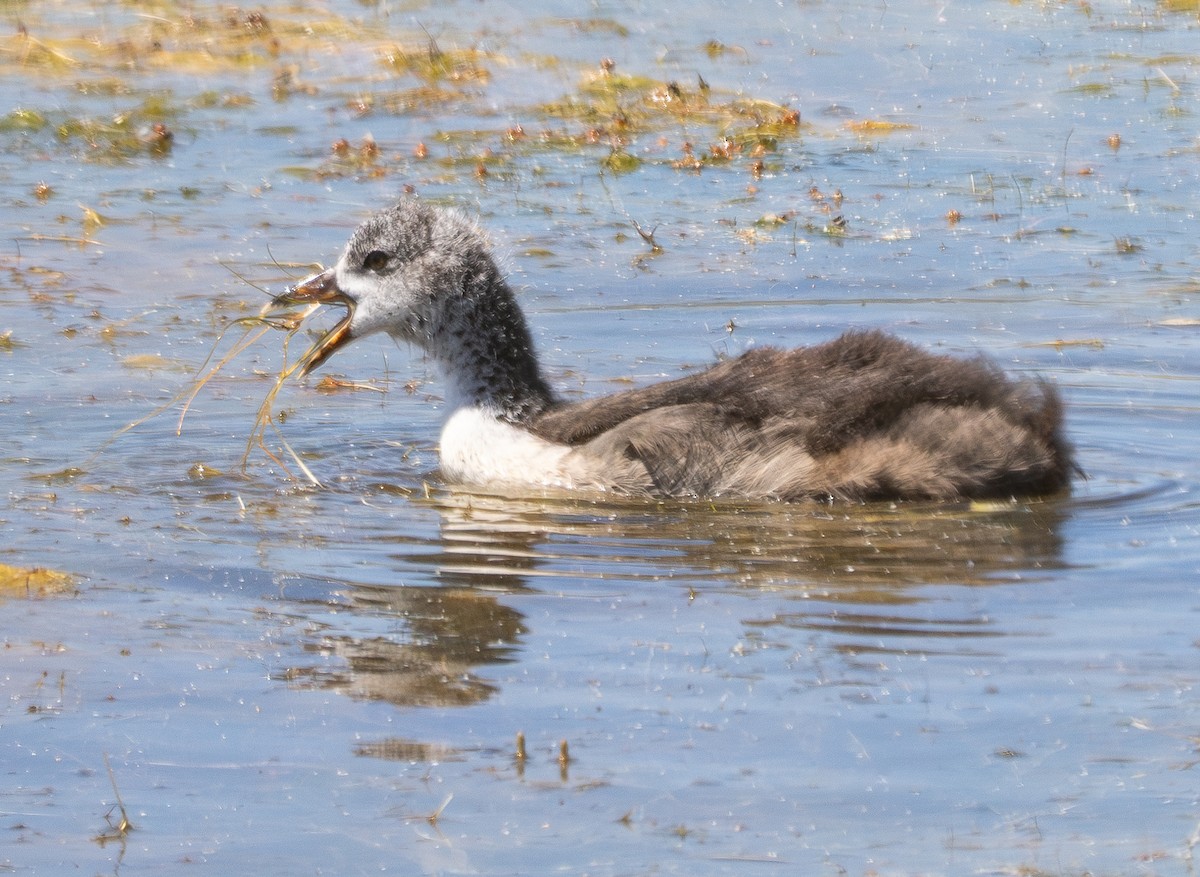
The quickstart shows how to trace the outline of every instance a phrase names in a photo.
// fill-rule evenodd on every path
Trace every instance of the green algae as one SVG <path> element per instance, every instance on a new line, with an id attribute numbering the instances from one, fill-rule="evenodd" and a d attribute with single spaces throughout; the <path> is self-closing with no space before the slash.
<path id="1" fill-rule="evenodd" d="M 196 113 L 249 108 L 264 100 L 285 102 L 299 96 L 310 97 L 331 86 L 312 59 L 324 47 L 337 43 L 343 53 L 373 57 L 385 76 L 345 99 L 352 116 L 406 116 L 458 106 L 479 116 L 495 79 L 494 70 L 563 68 L 562 58 L 514 59 L 471 45 L 456 45 L 421 32 L 406 40 L 338 12 L 303 7 L 264 11 L 234 7 L 209 7 L 164 0 L 139 5 L 137 14 L 112 16 L 103 27 L 67 27 L 34 18 L 0 43 L 0 71 L 58 80 L 68 76 L 79 96 L 124 99 L 127 106 L 105 115 L 29 105 L 0 118 L 0 136 L 40 135 L 35 147 L 64 149 L 81 160 L 114 163 L 166 156 L 176 146 L 175 129 L 195 130 L 187 121 Z M 797 110 L 754 95 L 716 93 L 702 78 L 692 85 L 620 69 L 606 58 L 593 68 L 579 71 L 575 87 L 558 96 L 511 108 L 505 123 L 471 135 L 475 146 L 439 157 L 439 168 L 484 177 L 536 153 L 577 156 L 600 172 L 631 174 L 655 163 L 693 172 L 720 165 L 742 164 L 761 176 L 762 158 L 802 132 Z M 318 180 L 331 177 L 378 178 L 408 164 L 379 161 L 378 152 L 336 148 L 337 137 L 329 155 L 281 171 Z M 143 94 L 138 79 L 155 70 L 204 84 L 194 92 Z M 555 19 L 549 25 L 624 39 L 630 34 L 624 24 L 607 18 Z M 693 48 L 698 57 L 718 58 L 733 50 L 715 39 Z"/>
<path id="2" fill-rule="evenodd" d="M 423 47 L 391 46 L 381 51 L 381 59 L 386 67 L 398 74 L 414 76 L 432 85 L 447 82 L 459 85 L 468 83 L 485 84 L 490 80 L 490 72 L 483 63 L 490 56 L 477 49 L 454 49 L 444 50 L 431 40 Z"/>

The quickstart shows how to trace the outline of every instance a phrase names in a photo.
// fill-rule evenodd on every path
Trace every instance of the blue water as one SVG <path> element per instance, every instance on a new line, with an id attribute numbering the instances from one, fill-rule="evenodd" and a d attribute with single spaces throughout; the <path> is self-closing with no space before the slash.
<path id="1" fill-rule="evenodd" d="M 7 4 L 0 67 L 0 338 L 0 563 L 74 573 L 77 592 L 0 603 L 0 870 L 23 873 L 836 874 L 1190 874 L 1200 825 L 1197 755 L 1200 580 L 1197 168 L 1197 13 L 1150 4 L 591 4 L 274 4 L 252 11 L 165 2 L 148 9 L 95 3 Z M 1014 373 L 1042 373 L 1062 390 L 1085 479 L 1065 498 L 1008 507 L 795 507 L 600 502 L 470 495 L 443 485 L 435 471 L 441 388 L 420 356 L 376 338 L 341 353 L 321 371 L 386 390 L 322 392 L 314 379 L 284 387 L 266 447 L 289 464 L 284 439 L 323 483 L 314 487 L 254 446 L 241 469 L 256 413 L 281 364 L 277 336 L 236 357 L 195 399 L 177 436 L 180 395 L 230 322 L 338 251 L 355 222 L 405 188 L 477 214 L 495 237 L 555 383 L 567 393 L 599 393 L 670 376 L 756 344 L 812 344 L 854 326 L 882 326 L 936 350 L 990 353 Z M 786 109 L 801 112 L 753 170 L 749 148 L 694 172 L 673 164 Z M 486 74 L 429 84 L 380 60 L 396 46 L 427 53 L 431 39 L 446 53 L 471 49 Z M 605 57 L 615 72 L 660 83 L 621 96 L 627 130 L 612 113 L 564 118 L 546 107 L 585 99 Z M 713 112 L 650 112 L 672 81 L 696 101 L 702 76 Z M 379 155 L 357 166 L 332 152 L 343 137 L 355 152 L 371 137 Z M 614 146 L 642 161 L 631 173 L 604 169 Z M 134 830 L 99 843 L 119 818 L 114 781 Z M 652 257 L 630 221 L 653 231 L 664 252 Z M 150 146 L 155 121 L 174 133 L 169 149 Z"/>

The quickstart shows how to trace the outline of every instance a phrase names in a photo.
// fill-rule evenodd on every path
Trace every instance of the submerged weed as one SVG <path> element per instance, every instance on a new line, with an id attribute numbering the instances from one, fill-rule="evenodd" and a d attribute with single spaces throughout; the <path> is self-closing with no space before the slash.
<path id="1" fill-rule="evenodd" d="M 398 74 L 415 76 L 429 85 L 436 85 L 440 83 L 451 83 L 460 86 L 464 84 L 486 84 L 490 78 L 489 70 L 482 63 L 488 56 L 478 49 L 457 49 L 443 50 L 431 39 L 425 48 L 411 49 L 396 45 L 384 49 L 381 53 L 383 64 Z"/>
<path id="2" fill-rule="evenodd" d="M 41 150 L 53 145 L 71 149 L 73 155 L 83 160 L 117 164 L 139 156 L 162 157 L 169 154 L 174 144 L 174 134 L 167 122 L 179 113 L 167 96 L 155 95 L 128 109 L 106 116 L 81 116 L 59 111 L 48 113 L 22 108 L 15 109 L 0 119 L 0 134 L 14 134 L 18 143 L 29 137 Z M 47 188 L 37 196 L 42 200 L 50 194 Z M 49 133 L 51 137 L 35 137 Z"/>

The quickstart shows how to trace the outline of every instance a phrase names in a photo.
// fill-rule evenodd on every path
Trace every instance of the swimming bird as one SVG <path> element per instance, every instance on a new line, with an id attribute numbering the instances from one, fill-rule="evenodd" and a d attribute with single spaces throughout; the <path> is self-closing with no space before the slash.
<path id="1" fill-rule="evenodd" d="M 487 235 L 466 215 L 407 198 L 371 216 L 356 229 L 335 265 L 304 280 L 277 297 L 280 304 L 319 302 L 344 305 L 348 313 L 308 351 L 299 371 L 308 374 L 349 342 L 380 332 L 416 345 L 435 362 L 446 384 L 447 417 L 440 436 L 441 473 L 451 482 L 518 490 L 560 488 L 652 497 L 729 497 L 786 501 L 999 498 L 1048 494 L 1067 488 L 1073 469 L 1058 393 L 1044 380 L 1012 380 L 988 359 L 935 355 L 884 331 L 852 331 L 818 346 L 789 350 L 761 347 L 682 378 L 583 401 L 566 401 L 554 393 L 543 374 L 524 315 L 490 251 Z"/>

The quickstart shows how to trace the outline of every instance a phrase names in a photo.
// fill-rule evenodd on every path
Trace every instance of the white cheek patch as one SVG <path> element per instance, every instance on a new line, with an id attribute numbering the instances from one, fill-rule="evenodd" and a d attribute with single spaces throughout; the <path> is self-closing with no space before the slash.
<path id="1" fill-rule="evenodd" d="M 335 278 L 338 288 L 351 298 L 360 303 L 379 287 L 379 279 L 375 276 L 348 268 L 344 255 L 335 266 Z"/>
<path id="2" fill-rule="evenodd" d="M 348 269 L 344 256 L 336 266 L 335 277 L 338 288 L 355 303 L 351 323 L 351 334 L 355 337 L 362 337 L 386 330 L 402 319 L 405 310 L 401 302 L 387 301 L 382 294 L 383 280 L 374 274 Z"/>

